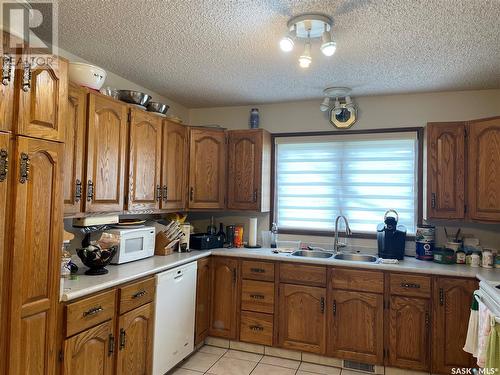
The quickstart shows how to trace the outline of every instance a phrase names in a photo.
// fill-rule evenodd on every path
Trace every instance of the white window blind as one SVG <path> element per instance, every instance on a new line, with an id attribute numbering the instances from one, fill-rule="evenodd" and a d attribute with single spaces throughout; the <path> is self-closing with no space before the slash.
<path id="1" fill-rule="evenodd" d="M 414 233 L 417 219 L 417 132 L 379 133 L 365 135 L 336 135 L 324 137 L 313 136 L 305 137 L 276 137 L 276 210 L 275 219 L 279 228 L 333 231 L 336 215 L 344 215 L 348 218 L 351 229 L 355 232 L 375 233 L 377 224 L 383 221 L 385 210 L 394 209 L 399 213 L 399 224 L 405 225 L 410 233 Z"/>

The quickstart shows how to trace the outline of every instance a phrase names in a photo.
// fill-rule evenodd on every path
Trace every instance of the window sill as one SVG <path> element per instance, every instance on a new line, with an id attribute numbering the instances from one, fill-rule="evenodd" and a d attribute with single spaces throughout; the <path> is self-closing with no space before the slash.
<path id="1" fill-rule="evenodd" d="M 299 235 L 313 236 L 326 237 L 334 237 L 334 231 L 320 231 L 314 230 L 292 229 L 279 229 L 278 233 L 284 234 Z M 350 237 L 351 238 L 368 239 L 377 240 L 377 233 L 352 233 Z M 415 241 L 415 236 L 413 235 L 406 235 L 406 241 Z M 339 234 L 344 237 L 343 231 Z"/>

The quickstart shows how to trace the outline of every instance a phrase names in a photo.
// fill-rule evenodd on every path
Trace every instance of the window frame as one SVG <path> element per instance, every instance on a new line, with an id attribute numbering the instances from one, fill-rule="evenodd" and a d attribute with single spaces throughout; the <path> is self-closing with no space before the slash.
<path id="1" fill-rule="evenodd" d="M 399 128 L 384 128 L 361 130 L 340 130 L 334 131 L 302 132 L 276 133 L 271 134 L 271 187 L 270 228 L 275 220 L 276 210 L 276 144 L 275 142 L 276 138 L 289 137 L 328 136 L 356 134 L 374 134 L 411 132 L 416 133 L 417 141 L 417 153 L 416 157 L 417 161 L 417 226 L 422 225 L 423 215 L 423 162 L 424 140 L 424 127 L 401 127 Z M 279 228 L 279 233 L 297 235 L 320 236 L 329 237 L 333 235 L 333 231 L 318 231 L 306 229 L 283 229 Z M 353 232 L 351 237 L 355 238 L 370 239 L 376 239 L 376 233 L 360 233 Z M 413 240 L 416 236 L 407 234 L 407 240 Z"/>

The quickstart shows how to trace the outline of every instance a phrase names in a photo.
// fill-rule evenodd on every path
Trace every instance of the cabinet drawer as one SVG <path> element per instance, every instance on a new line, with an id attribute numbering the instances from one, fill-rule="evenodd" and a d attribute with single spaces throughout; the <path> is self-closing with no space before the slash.
<path id="1" fill-rule="evenodd" d="M 147 303 L 153 301 L 155 292 L 155 278 L 150 278 L 145 280 L 133 283 L 123 287 L 119 287 L 120 293 L 120 315 L 142 305 Z"/>
<path id="2" fill-rule="evenodd" d="M 273 314 L 274 310 L 274 283 L 261 281 L 247 280 L 243 280 L 242 285 L 241 306 L 242 310 L 247 310 L 257 312 Z"/>
<path id="3" fill-rule="evenodd" d="M 339 289 L 359 291 L 366 292 L 383 293 L 384 289 L 384 277 L 382 272 L 376 271 L 372 271 L 336 268 L 332 268 L 330 271 L 329 278 L 331 283 L 331 287 L 335 289 Z"/>
<path id="4" fill-rule="evenodd" d="M 108 320 L 112 319 L 115 313 L 116 299 L 116 290 L 112 290 L 107 292 L 103 293 L 66 305 L 66 337 L 69 337 L 86 329 Z"/>
<path id="5" fill-rule="evenodd" d="M 261 280 L 266 281 L 274 281 L 274 263 L 257 261 L 242 261 L 242 278 L 245 279 Z"/>
<path id="6" fill-rule="evenodd" d="M 326 267 L 318 266 L 312 266 L 293 263 L 286 263 L 282 262 L 280 265 L 280 282 L 296 284 L 301 284 L 317 286 L 325 286 L 327 277 L 326 274 Z"/>
<path id="7" fill-rule="evenodd" d="M 431 293 L 431 281 L 430 277 L 418 275 L 404 274 L 390 274 L 390 293 L 393 294 L 406 296 L 425 297 L 430 297 Z"/>
<path id="8" fill-rule="evenodd" d="M 240 335 L 240 340 L 246 342 L 271 346 L 273 341 L 273 315 L 259 313 L 247 312 L 241 312 Z"/>

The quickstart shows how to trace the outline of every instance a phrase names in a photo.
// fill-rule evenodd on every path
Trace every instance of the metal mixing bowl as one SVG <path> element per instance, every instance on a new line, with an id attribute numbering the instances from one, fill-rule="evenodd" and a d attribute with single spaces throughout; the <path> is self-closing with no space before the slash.
<path id="1" fill-rule="evenodd" d="M 146 107 L 151 100 L 153 98 L 149 95 L 141 92 L 130 90 L 117 90 L 118 98 L 120 100 L 125 102 L 142 106 Z"/>
<path id="2" fill-rule="evenodd" d="M 154 112 L 162 114 L 166 114 L 169 108 L 169 106 L 165 104 L 156 102 L 149 102 L 149 103 L 147 107 L 147 111 Z"/>

